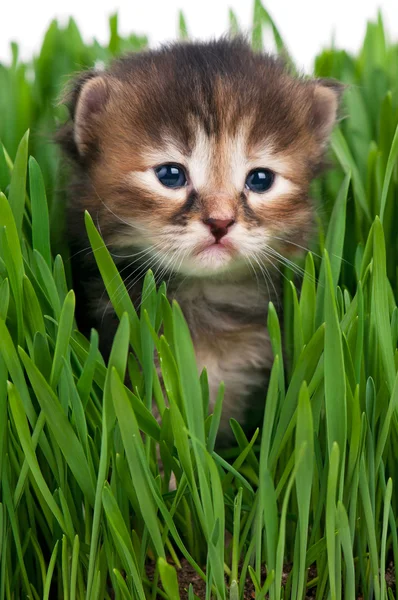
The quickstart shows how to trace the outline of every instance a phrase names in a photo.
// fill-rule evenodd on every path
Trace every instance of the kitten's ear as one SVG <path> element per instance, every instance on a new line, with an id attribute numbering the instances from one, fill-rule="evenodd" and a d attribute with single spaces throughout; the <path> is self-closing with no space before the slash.
<path id="1" fill-rule="evenodd" d="M 326 144 L 334 126 L 338 116 L 338 112 L 342 95 L 345 89 L 344 85 L 334 80 L 320 79 L 313 82 L 313 87 L 312 125 L 318 139 L 321 144 Z"/>
<path id="2" fill-rule="evenodd" d="M 108 102 L 110 94 L 109 84 L 104 76 L 98 74 L 86 79 L 80 87 L 76 95 L 73 116 L 73 132 L 74 140 L 80 155 L 84 156 L 95 141 L 97 136 L 97 132 L 103 112 Z"/>

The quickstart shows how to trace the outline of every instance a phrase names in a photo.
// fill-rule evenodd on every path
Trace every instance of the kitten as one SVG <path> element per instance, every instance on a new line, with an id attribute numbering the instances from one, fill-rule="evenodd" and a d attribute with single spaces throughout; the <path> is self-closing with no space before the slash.
<path id="1" fill-rule="evenodd" d="M 224 39 L 207 43 L 185 43 L 121 57 L 103 72 L 87 71 L 78 78 L 69 97 L 70 121 L 59 131 L 59 142 L 73 163 L 68 222 L 75 283 L 78 295 L 78 322 L 86 334 L 93 325 L 99 330 L 102 350 L 108 353 L 117 321 L 109 309 L 104 316 L 103 288 L 92 255 L 83 251 L 88 245 L 83 219 L 84 210 L 89 210 L 118 265 L 134 302 L 139 307 L 142 279 L 150 267 L 158 279 L 168 280 L 168 297 L 177 299 L 191 330 L 199 370 L 207 366 L 212 403 L 221 380 L 227 384 L 220 430 L 226 436 L 230 417 L 244 422 L 246 414 L 263 405 L 252 399 L 259 393 L 263 402 L 273 358 L 266 326 L 268 301 L 278 302 L 281 294 L 277 267 L 283 256 L 287 257 L 306 242 L 311 226 L 313 210 L 308 194 L 310 181 L 319 172 L 338 108 L 341 86 L 335 82 L 293 77 L 278 58 L 254 52 L 243 39 Z"/>

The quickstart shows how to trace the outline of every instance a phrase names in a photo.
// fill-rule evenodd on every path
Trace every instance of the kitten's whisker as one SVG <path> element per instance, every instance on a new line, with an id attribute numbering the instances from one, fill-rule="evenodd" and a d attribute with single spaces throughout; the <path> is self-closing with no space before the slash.
<path id="1" fill-rule="evenodd" d="M 306 252 L 310 252 L 315 256 L 318 258 L 322 259 L 322 256 L 321 256 L 312 250 L 311 250 L 307 247 L 300 245 L 285 238 L 278 236 L 276 236 L 272 234 L 272 238 L 276 240 L 281 241 L 290 245 L 292 245 Z"/>
<path id="2" fill-rule="evenodd" d="M 163 261 L 167 259 L 169 254 L 171 253 L 170 249 L 169 251 L 165 253 L 161 251 L 157 252 L 153 257 L 155 260 L 151 268 L 153 272 L 155 281 L 159 270 L 162 266 Z M 130 290 L 132 286 L 138 281 L 139 277 L 137 278 L 129 285 Z M 145 264 L 147 264 L 148 260 L 144 265 L 144 270 L 144 271 L 149 269 L 145 268 Z"/>
<path id="3" fill-rule="evenodd" d="M 111 247 L 108 247 L 104 244 L 112 258 L 132 258 L 137 256 L 143 253 L 149 252 L 152 248 L 160 246 L 160 244 L 155 244 L 145 248 L 139 252 L 129 255 L 122 255 L 116 254 L 112 252 Z M 81 249 L 69 256 L 66 262 L 68 262 L 83 252 L 87 251 L 87 255 L 95 252 L 90 245 L 86 247 Z"/>
<path id="4" fill-rule="evenodd" d="M 266 246 L 266 256 L 272 255 L 276 258 L 278 262 L 288 267 L 295 273 L 301 277 L 305 274 L 305 270 L 295 263 L 291 261 L 282 255 L 273 248 L 269 246 Z M 311 279 L 316 283 L 316 279 L 312 278 Z"/>
<path id="5" fill-rule="evenodd" d="M 191 275 L 187 274 L 181 281 L 175 291 L 175 294 L 176 296 L 178 292 L 184 283 L 189 277 Z M 180 265 L 182 262 L 182 260 L 184 260 L 189 253 L 191 249 L 187 249 L 182 259 Z"/>
<path id="6" fill-rule="evenodd" d="M 102 239 L 103 241 L 103 237 L 100 224 L 99 221 L 99 210 L 97 210 L 96 218 L 96 222 L 97 228 L 99 232 Z"/>
<path id="7" fill-rule="evenodd" d="M 279 269 L 277 265 L 272 261 L 269 254 L 267 254 L 267 252 L 263 250 L 260 254 L 264 256 L 271 264 L 274 269 L 280 273 L 280 274 L 286 281 L 290 283 L 291 280 L 287 277 L 286 276 L 281 269 Z M 283 262 L 278 259 L 277 258 L 278 262 Z M 264 268 L 266 268 L 264 264 Z"/>
<path id="8" fill-rule="evenodd" d="M 302 278 L 306 275 L 305 270 L 301 269 L 297 264 L 293 263 L 278 253 L 273 252 L 269 248 L 271 255 L 275 257 L 277 261 L 286 266 L 290 269 L 297 275 L 298 275 Z M 318 281 L 316 276 L 308 276 L 309 280 L 316 285 L 318 285 Z"/>
<path id="9" fill-rule="evenodd" d="M 184 249 L 182 249 L 182 254 L 180 262 L 174 274 L 174 277 L 176 277 L 182 264 L 186 257 L 190 252 L 190 248 L 186 248 L 184 253 Z M 170 278 L 170 275 L 167 283 L 166 286 L 166 287 L 169 285 L 171 276 Z M 185 280 L 187 276 L 183 279 Z"/>
<path id="10" fill-rule="evenodd" d="M 152 255 L 143 263 L 140 266 L 137 274 L 137 271 L 133 271 L 125 280 L 126 284 L 131 276 L 133 280 L 129 282 L 127 290 L 131 290 L 134 285 L 142 278 L 146 272 L 150 269 L 154 270 L 157 264 L 161 263 L 163 257 L 163 253 L 164 252 L 160 251 Z"/>
<path id="11" fill-rule="evenodd" d="M 135 224 L 130 223 L 126 221 L 114 212 L 104 201 L 98 193 L 97 189 L 96 188 L 92 182 L 91 183 L 92 187 L 96 195 L 99 200 L 108 211 L 117 219 L 129 227 L 133 229 L 135 229 L 143 231 L 147 233 L 145 229 Z"/>
<path id="12" fill-rule="evenodd" d="M 268 284 L 268 280 L 269 281 L 273 288 L 273 289 L 275 296 L 275 300 L 279 306 L 280 303 L 278 294 L 272 277 L 267 268 L 264 264 L 261 264 L 257 257 L 253 253 L 253 258 L 256 262 L 262 273 L 267 286 L 268 296 L 271 301 L 272 297 Z"/>
<path id="13" fill-rule="evenodd" d="M 168 261 L 164 267 L 162 266 L 163 260 L 168 258 L 167 254 L 160 258 L 159 264 L 154 274 L 154 284 L 156 288 L 156 278 L 158 278 L 161 283 L 164 274 L 170 269 L 172 274 L 171 266 L 176 263 L 179 256 L 179 253 L 176 258 L 175 256 L 171 256 Z M 141 300 L 136 310 L 138 311 L 141 307 L 143 303 L 148 296 L 153 290 L 153 285 L 147 292 L 147 294 L 141 298 Z M 160 269 L 162 269 L 161 273 L 158 275 Z"/>
<path id="14" fill-rule="evenodd" d="M 69 256 L 65 262 L 66 263 L 70 262 L 73 259 L 80 254 L 84 252 L 86 252 L 86 256 L 94 252 L 91 246 L 86 246 L 88 247 L 83 248 Z"/>
<path id="15" fill-rule="evenodd" d="M 272 235 L 272 238 L 289 244 L 297 247 L 307 252 L 309 252 L 321 260 L 322 260 L 323 257 L 319 254 L 312 250 L 306 247 L 302 246 L 287 239 L 280 237 Z M 342 256 L 340 256 L 334 253 L 330 253 L 330 256 L 332 256 L 351 266 L 353 266 L 353 264 Z"/>
<path id="16" fill-rule="evenodd" d="M 175 269 L 179 255 L 181 254 L 181 251 L 179 251 L 178 255 L 175 256 L 174 261 L 172 257 L 169 262 L 165 267 L 162 272 L 159 276 L 159 282 L 161 283 L 164 277 L 167 273 L 168 270 L 168 276 L 166 284 L 166 288 L 168 288 L 170 284 L 172 278 L 176 276 Z"/>
<path id="17" fill-rule="evenodd" d="M 115 292 L 115 296 L 117 299 L 117 293 L 118 295 L 120 289 L 121 291 L 123 287 L 122 284 L 124 284 L 125 285 L 128 280 L 128 278 L 136 273 L 136 271 L 133 271 L 128 277 L 124 279 L 122 277 L 122 282 L 118 287 Z M 122 272 L 123 273 L 126 269 L 131 268 L 131 267 L 133 263 L 130 262 L 130 263 L 118 271 L 110 281 L 109 283 L 112 283 L 119 273 L 120 277 Z M 104 295 L 106 291 L 106 289 L 105 289 L 102 294 L 100 298 L 100 302 L 102 300 Z M 144 265 L 148 264 L 148 262 L 152 259 L 150 258 L 144 262 Z"/>
<path id="18" fill-rule="evenodd" d="M 281 264 L 293 270 L 291 265 L 286 263 L 283 259 L 284 257 L 275 256 L 273 253 L 269 253 L 263 250 L 259 253 L 263 256 L 270 262 L 287 281 L 293 281 L 288 279 L 284 273 L 271 261 L 270 256 L 272 256 Z M 310 281 L 319 287 L 324 287 L 317 279 L 316 277 L 309 277 Z M 302 277 L 305 272 L 294 272 Z"/>
<path id="19" fill-rule="evenodd" d="M 164 249 L 164 245 L 159 244 L 155 244 L 146 249 L 142 253 L 138 253 L 135 255 L 130 255 L 125 258 L 130 258 L 142 254 L 141 261 L 146 255 L 151 254 L 142 265 L 147 265 L 152 259 L 161 254 Z M 127 269 L 132 267 L 134 265 L 134 261 L 131 261 L 121 269 L 118 269 L 119 275 Z M 152 254 L 151 253 L 155 248 L 160 248 L 160 251 L 156 252 Z M 129 277 L 135 273 L 133 270 Z M 141 268 L 142 264 L 138 267 Z"/>
<path id="20" fill-rule="evenodd" d="M 143 274 L 146 271 L 150 269 L 152 265 L 152 261 L 154 261 L 154 266 L 157 262 L 157 257 L 161 256 L 163 252 L 163 247 L 158 251 L 152 252 L 155 247 L 155 246 L 149 248 L 147 252 L 141 257 L 141 261 L 147 254 L 150 254 L 143 263 L 141 262 L 123 281 L 125 285 L 131 277 L 136 277 L 132 283 L 131 281 L 131 286 L 133 286 Z M 126 265 L 126 266 L 119 270 L 119 274 L 120 274 L 127 269 L 133 267 L 135 261 L 132 261 Z"/>
<path id="21" fill-rule="evenodd" d="M 184 249 L 182 246 L 175 255 L 174 257 L 172 256 L 169 263 L 168 263 L 158 279 L 162 280 L 168 269 L 169 273 L 168 279 L 166 283 L 166 288 L 168 288 L 170 284 L 172 277 L 176 277 L 178 271 L 181 265 L 183 260 L 190 250 L 186 248 L 186 252 L 184 254 Z M 181 255 L 181 260 L 179 264 L 177 269 L 175 269 L 178 260 Z"/>
<path id="22" fill-rule="evenodd" d="M 126 287 L 126 291 L 129 293 L 135 283 L 136 283 L 146 270 L 148 270 L 150 261 L 157 256 L 161 256 L 162 252 L 159 251 L 145 261 L 144 264 L 140 265 L 137 276 L 137 271 L 133 271 L 127 278 L 123 279 L 121 283 L 118 287 L 115 292 L 115 299 L 117 299 L 118 295 L 123 293 L 123 286 Z M 102 325 L 106 313 L 108 309 L 112 303 L 110 299 L 109 299 L 105 307 L 102 317 L 101 323 Z M 131 276 L 135 276 L 133 281 L 128 287 L 127 284 L 128 280 Z M 118 272 L 120 274 L 126 269 L 130 267 L 132 263 L 130 263 Z M 106 288 L 102 294 L 100 300 L 100 302 L 106 292 Z M 117 275 L 115 275 L 111 281 L 113 281 Z"/>
<path id="23" fill-rule="evenodd" d="M 137 256 L 144 255 L 151 251 L 154 248 L 158 248 L 162 247 L 162 245 L 158 243 L 157 244 L 153 244 L 149 246 L 147 246 L 138 252 L 131 254 L 115 254 L 110 252 L 111 255 L 116 258 L 129 259 L 136 258 Z"/>
<path id="24" fill-rule="evenodd" d="M 260 291 L 260 285 L 256 270 L 255 269 L 248 255 L 245 255 L 244 257 L 247 262 L 252 270 L 255 276 L 257 283 L 257 287 L 259 293 Z M 253 255 L 251 254 L 249 255 L 251 256 Z"/>
<path id="25" fill-rule="evenodd" d="M 282 261 L 287 265 L 291 267 L 292 269 L 301 274 L 305 273 L 304 269 L 297 264 L 293 261 L 292 261 L 280 253 L 272 247 L 268 245 L 266 245 L 266 247 L 267 251 L 271 253 Z"/>

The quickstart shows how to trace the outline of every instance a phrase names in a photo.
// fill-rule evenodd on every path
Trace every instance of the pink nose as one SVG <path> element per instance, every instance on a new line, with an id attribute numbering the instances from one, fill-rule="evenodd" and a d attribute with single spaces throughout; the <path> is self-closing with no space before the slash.
<path id="1" fill-rule="evenodd" d="M 229 219 L 217 219 L 209 218 L 204 220 L 204 223 L 209 226 L 211 232 L 215 238 L 217 242 L 228 233 L 228 229 L 235 223 L 235 220 L 231 218 Z"/>

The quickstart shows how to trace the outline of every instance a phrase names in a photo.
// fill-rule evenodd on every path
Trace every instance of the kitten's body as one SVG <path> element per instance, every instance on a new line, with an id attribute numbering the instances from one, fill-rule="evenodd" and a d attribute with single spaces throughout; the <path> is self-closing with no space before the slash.
<path id="1" fill-rule="evenodd" d="M 169 282 L 168 294 L 179 301 L 192 335 L 199 369 L 207 367 L 213 403 L 220 380 L 225 382 L 226 390 L 221 431 L 227 431 L 230 416 L 241 421 L 257 390 L 264 396 L 272 355 L 266 326 L 268 301 L 278 302 L 279 288 L 276 264 L 306 240 L 313 214 L 308 195 L 309 183 L 321 165 L 328 136 L 336 117 L 339 89 L 330 83 L 292 78 L 277 59 L 253 53 L 243 40 L 223 41 L 206 44 L 185 44 L 119 59 L 104 73 L 89 72 L 79 79 L 70 97 L 71 120 L 60 133 L 60 141 L 75 164 L 70 196 L 69 227 L 76 285 L 80 285 L 79 320 L 86 332 L 90 326 L 98 327 L 104 351 L 110 346 L 116 320 L 103 306 L 103 295 L 92 256 L 80 251 L 88 246 L 83 224 L 83 211 L 89 210 L 120 267 L 135 304 L 139 305 L 142 279 L 148 267 Z"/>
<path id="2" fill-rule="evenodd" d="M 258 281 L 251 279 L 234 282 L 215 282 L 208 280 L 191 283 L 176 293 L 176 297 L 187 319 L 193 337 L 199 370 L 206 366 L 208 374 L 211 401 L 215 400 L 219 384 L 222 380 L 227 383 L 224 410 L 219 430 L 224 433 L 229 430 L 228 421 L 233 418 L 243 423 L 256 421 L 253 412 L 261 411 L 265 397 L 268 374 L 272 364 L 272 354 L 266 325 L 268 302 L 270 298 L 265 285 L 258 285 Z M 256 392 L 262 392 L 260 408 L 256 397 Z"/>

